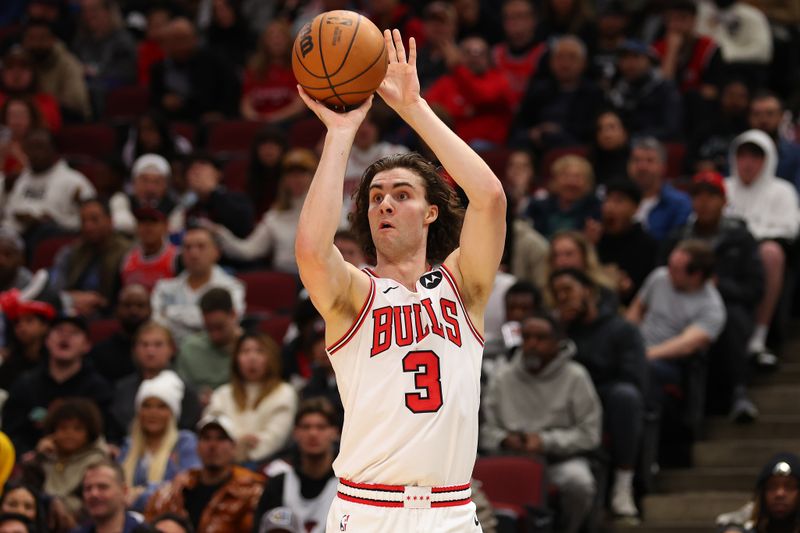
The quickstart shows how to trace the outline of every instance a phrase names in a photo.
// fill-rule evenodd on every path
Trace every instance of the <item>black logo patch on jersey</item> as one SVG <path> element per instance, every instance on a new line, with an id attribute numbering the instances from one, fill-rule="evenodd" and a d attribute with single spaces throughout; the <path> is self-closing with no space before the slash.
<path id="1" fill-rule="evenodd" d="M 427 289 L 431 289 L 437 287 L 441 282 L 443 278 L 441 271 L 435 270 L 437 271 L 432 271 L 425 274 L 420 278 L 420 282 L 423 287 Z"/>

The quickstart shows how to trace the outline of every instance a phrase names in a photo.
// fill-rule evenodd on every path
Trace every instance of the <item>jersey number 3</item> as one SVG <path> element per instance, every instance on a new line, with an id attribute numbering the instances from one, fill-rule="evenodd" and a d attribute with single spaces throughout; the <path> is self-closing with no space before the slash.
<path id="1" fill-rule="evenodd" d="M 440 359 L 433 351 L 411 351 L 402 359 L 403 371 L 415 373 L 414 381 L 416 392 L 405 393 L 405 404 L 412 413 L 430 413 L 437 412 L 443 405 L 440 369 Z"/>

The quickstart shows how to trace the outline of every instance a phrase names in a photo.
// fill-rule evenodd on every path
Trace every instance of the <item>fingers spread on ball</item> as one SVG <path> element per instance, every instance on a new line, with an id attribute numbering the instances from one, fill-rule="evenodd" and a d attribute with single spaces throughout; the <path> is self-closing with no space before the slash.
<path id="1" fill-rule="evenodd" d="M 397 51 L 397 58 L 398 62 L 402 63 L 406 63 L 406 55 L 404 46 L 400 32 L 398 29 L 394 29 L 392 33 L 393 33 L 394 45 Z"/>
<path id="2" fill-rule="evenodd" d="M 387 29 L 384 32 L 384 37 L 386 44 L 388 60 L 390 64 L 397 62 L 397 58 L 396 51 L 392 37 L 391 30 Z"/>
<path id="3" fill-rule="evenodd" d="M 411 37 L 409 41 L 409 46 L 408 63 L 415 67 L 417 56 L 417 51 L 415 39 L 414 37 Z"/>

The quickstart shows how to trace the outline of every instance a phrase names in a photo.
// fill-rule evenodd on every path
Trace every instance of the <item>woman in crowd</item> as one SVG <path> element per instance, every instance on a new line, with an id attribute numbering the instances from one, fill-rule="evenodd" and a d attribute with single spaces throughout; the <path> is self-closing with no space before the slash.
<path id="1" fill-rule="evenodd" d="M 29 519 L 39 533 L 66 533 L 72 530 L 76 525 L 76 521 L 69 513 L 60 499 L 43 494 L 31 485 L 23 482 L 9 482 L 4 487 L 0 501 L 0 513 L 13 513 L 22 515 Z"/>
<path id="2" fill-rule="evenodd" d="M 276 126 L 267 126 L 256 134 L 251 146 L 249 163 L 247 176 L 246 191 L 253 203 L 257 216 L 260 216 L 269 209 L 275 199 L 281 175 L 281 162 L 287 151 L 288 140 L 286 134 Z"/>
<path id="3" fill-rule="evenodd" d="M 43 122 L 39 111 L 30 99 L 20 97 L 8 97 L 0 110 L 0 166 L 5 180 L 14 180 L 28 164 L 28 159 L 23 149 L 23 142 L 27 134 L 32 130 L 43 126 Z M 6 190 L 10 190 L 10 185 L 6 184 Z"/>
<path id="4" fill-rule="evenodd" d="M 133 356 L 137 368 L 137 372 L 117 381 L 111 412 L 121 427 L 128 428 L 134 420 L 136 411 L 135 398 L 141 384 L 145 380 L 154 378 L 172 366 L 177 350 L 172 335 L 168 328 L 151 320 L 139 327 L 134 341 Z M 183 382 L 181 408 L 175 418 L 180 429 L 193 429 L 200 417 L 201 408 L 196 391 Z"/>
<path id="5" fill-rule="evenodd" d="M 527 212 L 534 223 L 534 228 L 547 238 L 562 230 L 583 230 L 587 224 L 600 219 L 600 202 L 594 193 L 594 178 L 591 165 L 585 158 L 575 155 L 566 155 L 555 161 L 552 167 L 552 180 L 548 196 L 534 201 Z"/>
<path id="6" fill-rule="evenodd" d="M 504 183 L 508 197 L 508 210 L 515 218 L 520 217 L 525 217 L 528 209 L 533 199 L 532 195 L 534 184 L 535 174 L 533 157 L 531 153 L 526 150 L 519 149 L 511 152 L 506 163 Z"/>
<path id="7" fill-rule="evenodd" d="M 297 148 L 289 151 L 283 159 L 282 164 L 283 172 L 279 182 L 276 202 L 264 215 L 252 233 L 244 239 L 239 239 L 228 229 L 218 224 L 212 224 L 211 228 L 218 237 L 224 254 L 227 258 L 244 261 L 251 261 L 270 256 L 270 268 L 277 271 L 297 273 L 297 266 L 294 251 L 294 242 L 301 209 L 312 180 L 318 161 L 314 153 L 307 149 Z"/>
<path id="8" fill-rule="evenodd" d="M 598 288 L 599 300 L 597 304 L 605 309 L 616 309 L 619 304 L 615 281 L 605 270 L 600 263 L 594 245 L 588 240 L 584 234 L 578 231 L 562 231 L 554 235 L 550 242 L 550 253 L 548 261 L 551 273 L 563 268 L 574 268 L 586 273 Z"/>
<path id="9" fill-rule="evenodd" d="M 77 518 L 82 510 L 81 485 L 85 469 L 94 462 L 107 457 L 108 451 L 103 434 L 102 417 L 98 408 L 93 401 L 82 398 L 68 398 L 51 411 L 45 420 L 45 428 L 46 436 L 40 440 L 34 453 L 33 462 L 41 468 L 44 474 L 43 490 L 46 494 L 62 499 L 70 513 Z"/>
<path id="10" fill-rule="evenodd" d="M 601 186 L 613 180 L 627 177 L 627 164 L 630 153 L 630 136 L 622 121 L 621 117 L 617 112 L 609 110 L 600 114 L 596 121 L 595 141 L 590 154 L 597 185 Z"/>
<path id="11" fill-rule="evenodd" d="M 274 124 L 284 122 L 301 114 L 305 109 L 296 89 L 297 82 L 291 70 L 291 58 L 293 39 L 290 24 L 281 20 L 273 20 L 265 29 L 258 40 L 256 52 L 249 61 L 244 73 L 243 90 L 240 103 L 240 111 L 243 117 L 250 120 L 260 120 Z"/>
<path id="12" fill-rule="evenodd" d="M 211 7 L 211 18 L 209 26 L 206 32 L 206 38 L 208 45 L 229 61 L 233 62 L 239 68 L 243 65 L 248 52 L 251 48 L 251 40 L 248 28 L 238 8 L 240 1 L 230 0 L 213 0 Z"/>
<path id="13" fill-rule="evenodd" d="M 297 396 L 295 390 L 281 378 L 281 359 L 278 345 L 270 338 L 262 334 L 246 333 L 237 341 L 232 362 L 231 382 L 216 389 L 212 395 L 206 412 L 226 415 L 234 422 L 238 461 L 257 463 L 280 451 L 286 444 L 291 432 L 297 407 Z"/>
<path id="14" fill-rule="evenodd" d="M 128 494 L 128 507 L 134 511 L 143 512 L 149 498 L 161 484 L 172 479 L 178 472 L 201 465 L 197 453 L 197 440 L 194 432 L 177 429 L 177 420 L 180 415 L 184 388 L 183 381 L 171 370 L 163 370 L 155 378 L 143 380 L 135 397 L 136 415 L 129 434 L 117 459 L 122 466 L 129 489 Z"/>

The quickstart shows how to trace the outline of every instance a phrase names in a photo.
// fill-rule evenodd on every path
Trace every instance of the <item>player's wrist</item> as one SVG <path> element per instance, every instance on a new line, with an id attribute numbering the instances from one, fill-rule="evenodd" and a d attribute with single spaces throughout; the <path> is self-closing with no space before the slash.
<path id="1" fill-rule="evenodd" d="M 399 116 L 413 128 L 415 127 L 415 123 L 433 112 L 432 109 L 427 102 L 421 95 L 417 99 L 410 103 L 400 106 L 395 109 Z"/>

